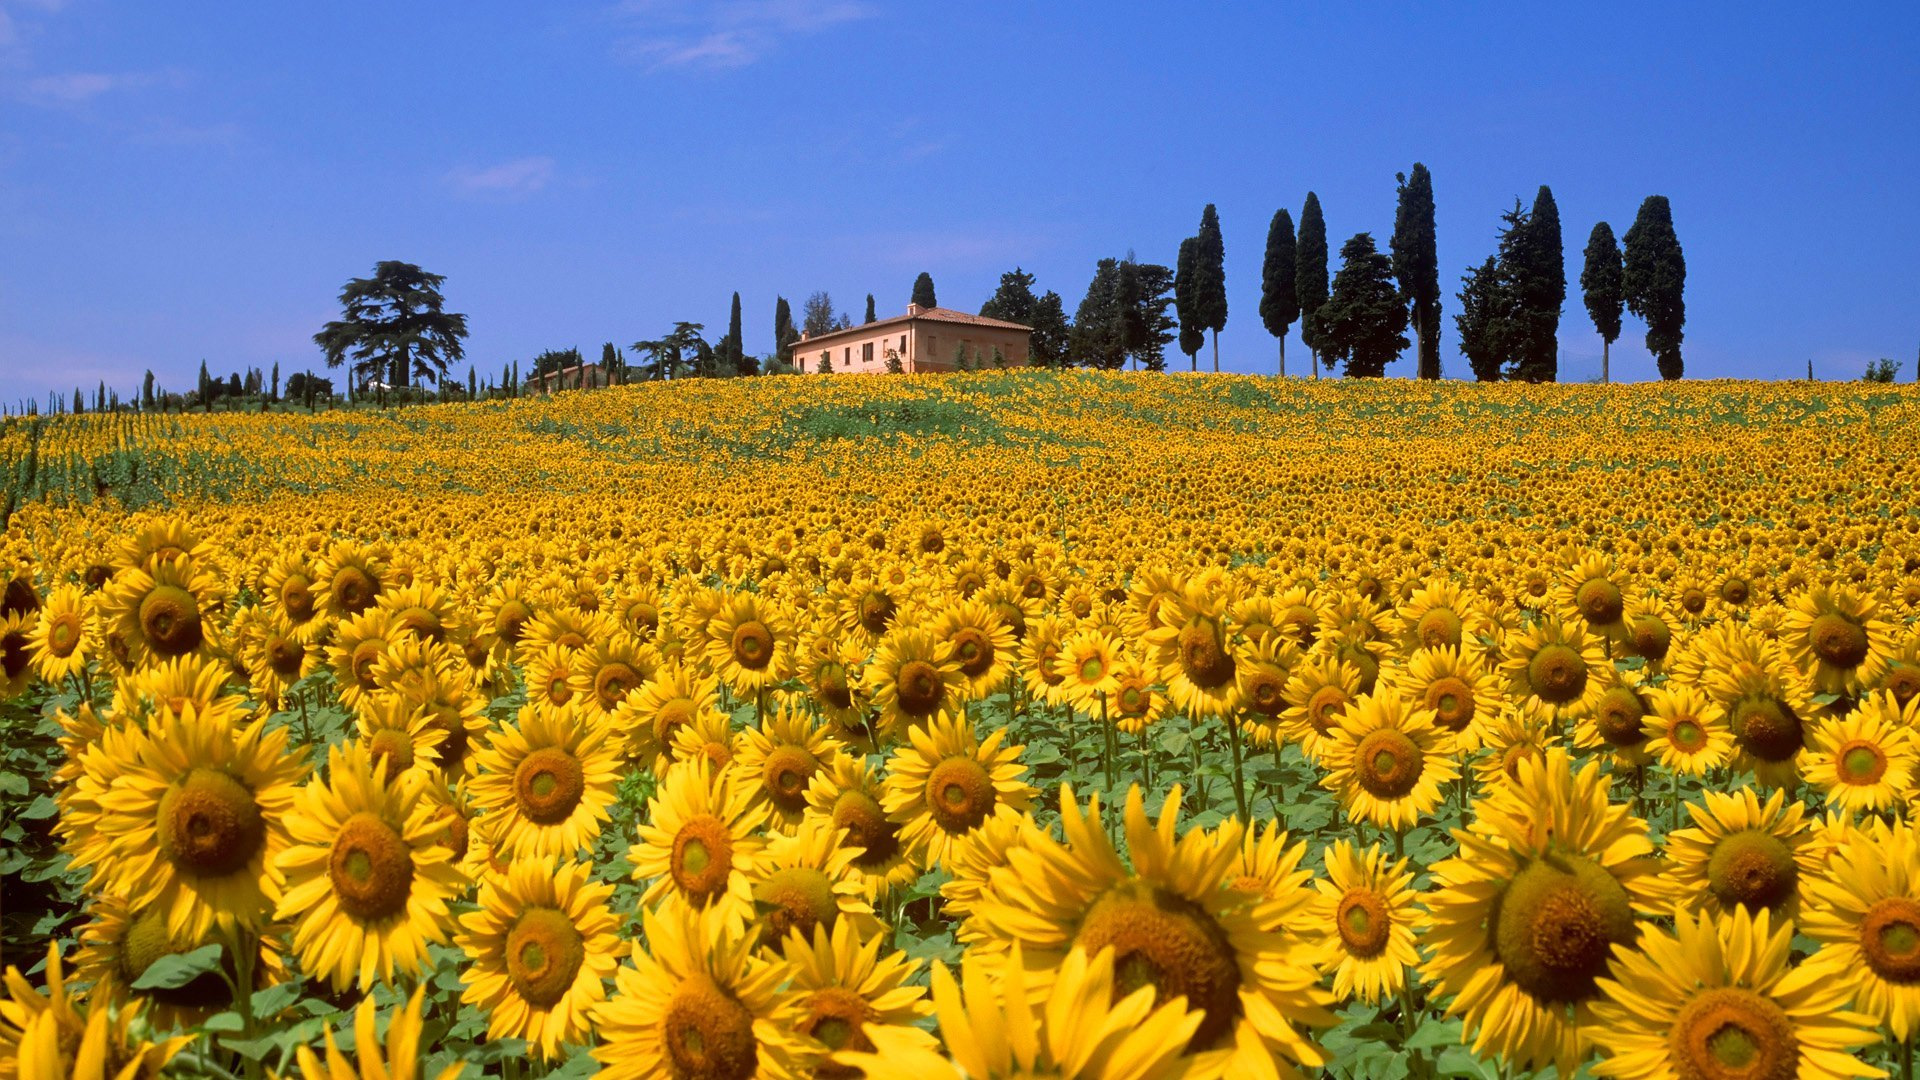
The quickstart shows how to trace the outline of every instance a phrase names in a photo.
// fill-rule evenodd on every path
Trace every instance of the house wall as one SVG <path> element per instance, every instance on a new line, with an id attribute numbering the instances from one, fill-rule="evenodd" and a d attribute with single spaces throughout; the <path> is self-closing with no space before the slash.
<path id="1" fill-rule="evenodd" d="M 964 345 L 982 368 L 991 368 L 994 348 L 999 347 L 1008 367 L 1025 366 L 1028 349 L 1029 331 L 915 319 L 878 328 L 871 334 L 849 333 L 827 338 L 794 342 L 794 362 L 806 373 L 819 372 L 822 352 L 830 352 L 833 373 L 885 373 L 887 350 L 899 352 L 904 372 L 953 371 L 956 348 Z"/>

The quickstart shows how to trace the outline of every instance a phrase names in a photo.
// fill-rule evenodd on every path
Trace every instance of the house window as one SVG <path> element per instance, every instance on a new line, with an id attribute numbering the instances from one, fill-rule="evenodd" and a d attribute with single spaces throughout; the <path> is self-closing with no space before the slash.
<path id="1" fill-rule="evenodd" d="M 900 341 L 899 350 L 902 355 L 906 354 L 907 342 L 907 338 L 905 334 L 901 334 Z"/>
<path id="2" fill-rule="evenodd" d="M 863 363 L 871 364 L 874 357 L 874 344 L 870 342 L 863 344 Z"/>

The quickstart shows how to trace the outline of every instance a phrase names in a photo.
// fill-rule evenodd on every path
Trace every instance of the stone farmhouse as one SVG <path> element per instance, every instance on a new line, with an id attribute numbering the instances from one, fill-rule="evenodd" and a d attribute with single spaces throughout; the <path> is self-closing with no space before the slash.
<path id="1" fill-rule="evenodd" d="M 1026 367 L 1032 327 L 939 307 L 925 307 L 910 304 L 905 314 L 815 336 L 802 335 L 792 347 L 793 363 L 805 373 L 887 373 L 889 357 L 896 358 L 903 373 L 954 371 L 963 355 L 975 368 L 993 369 L 996 351 L 1005 367 Z"/>

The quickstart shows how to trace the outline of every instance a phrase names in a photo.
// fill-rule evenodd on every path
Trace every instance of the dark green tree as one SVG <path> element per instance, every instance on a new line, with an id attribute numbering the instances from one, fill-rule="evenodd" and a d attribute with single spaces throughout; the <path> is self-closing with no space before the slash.
<path id="1" fill-rule="evenodd" d="M 1670 204 L 1665 196 L 1646 197 L 1624 239 L 1623 283 L 1626 308 L 1647 323 L 1646 349 L 1654 355 L 1663 379 L 1680 379 L 1684 373 L 1681 349 L 1685 320 L 1684 289 L 1686 270 L 1683 253 L 1672 223 Z"/>
<path id="2" fill-rule="evenodd" d="M 792 344 L 798 337 L 798 332 L 793 323 L 789 302 L 783 297 L 777 297 L 774 325 L 774 337 L 777 358 L 782 362 L 791 365 L 793 361 Z"/>
<path id="3" fill-rule="evenodd" d="M 1394 282 L 1392 258 L 1378 251 L 1371 233 L 1362 232 L 1349 239 L 1341 249 L 1342 264 L 1333 281 L 1330 296 L 1318 313 L 1323 354 L 1329 362 L 1343 359 L 1347 377 L 1379 377 L 1410 343 L 1404 335 L 1409 313 Z"/>
<path id="4" fill-rule="evenodd" d="M 1063 300 L 1057 292 L 1049 290 L 1038 299 L 1031 324 L 1033 329 L 1029 342 L 1029 362 L 1038 367 L 1059 368 L 1069 365 L 1071 327 L 1065 313 Z"/>
<path id="5" fill-rule="evenodd" d="M 1197 371 L 1197 353 L 1204 347 L 1206 339 L 1205 331 L 1199 320 L 1195 290 L 1197 237 L 1182 239 L 1177 256 L 1174 286 L 1174 303 L 1178 329 L 1178 348 L 1190 358 L 1190 370 Z"/>
<path id="6" fill-rule="evenodd" d="M 469 401 L 478 400 L 478 392 L 477 375 L 474 367 L 470 365 L 467 382 L 467 397 Z"/>
<path id="7" fill-rule="evenodd" d="M 1194 253 L 1193 299 L 1198 323 L 1212 332 L 1213 371 L 1219 372 L 1218 334 L 1227 324 L 1228 308 L 1224 277 L 1224 243 L 1217 211 L 1213 203 L 1204 207 Z"/>
<path id="8" fill-rule="evenodd" d="M 1624 302 L 1622 253 L 1610 225 L 1603 220 L 1594 226 L 1585 249 L 1580 284 L 1583 291 L 1584 302 L 1596 331 L 1603 338 L 1602 383 L 1610 382 L 1610 346 L 1621 334 Z"/>
<path id="9" fill-rule="evenodd" d="M 411 385 L 414 380 L 437 381 L 443 377 L 449 364 L 464 357 L 461 341 L 467 336 L 466 315 L 445 311 L 440 289 L 445 276 L 428 273 L 415 265 L 393 260 L 377 263 L 373 277 L 350 279 L 339 295 L 345 317 L 326 324 L 313 338 L 323 351 L 331 368 L 350 362 L 349 372 L 363 384 L 378 377 L 395 386 Z"/>
<path id="10" fill-rule="evenodd" d="M 1285 376 L 1285 340 L 1291 326 L 1299 314 L 1299 300 L 1296 281 L 1296 241 L 1294 224 L 1288 210 L 1281 207 L 1272 218 L 1267 238 L 1262 278 L 1262 296 L 1259 311 L 1264 327 L 1277 339 L 1279 352 L 1278 375 Z"/>
<path id="11" fill-rule="evenodd" d="M 1032 288 L 1036 281 L 1035 276 L 1017 267 L 1011 271 L 1002 274 L 996 290 L 982 306 L 979 313 L 983 317 L 1033 326 L 1039 301 Z"/>
<path id="12" fill-rule="evenodd" d="M 205 411 L 211 412 L 212 401 L 215 394 L 214 385 L 209 375 L 204 358 L 200 364 L 197 383 L 197 391 L 199 399 Z"/>
<path id="13" fill-rule="evenodd" d="M 732 295 L 728 329 L 722 342 L 718 359 L 721 375 L 730 376 L 754 374 L 757 367 L 745 353 L 743 348 L 742 309 L 740 294 L 736 291 Z"/>
<path id="14" fill-rule="evenodd" d="M 1129 357 L 1139 366 L 1151 371 L 1164 371 L 1166 365 L 1164 346 L 1174 340 L 1177 321 L 1168 313 L 1173 304 L 1174 271 L 1160 264 L 1136 262 L 1130 257 L 1122 263 L 1120 296 L 1123 307 L 1124 344 Z"/>
<path id="15" fill-rule="evenodd" d="M 1302 339 L 1316 360 L 1313 366 L 1315 377 L 1319 375 L 1318 359 L 1321 355 L 1317 317 L 1319 309 L 1328 299 L 1328 269 L 1329 253 L 1322 210 L 1316 193 L 1310 191 L 1306 195 L 1298 228 L 1296 248 L 1296 282 Z"/>
<path id="16" fill-rule="evenodd" d="M 140 402 L 142 411 L 151 411 L 155 405 L 154 386 L 154 376 L 149 368 L 144 375 Z"/>
<path id="17" fill-rule="evenodd" d="M 1489 256 L 1482 265 L 1470 269 L 1463 277 L 1459 294 L 1460 310 L 1455 316 L 1460 348 L 1476 378 L 1481 381 L 1496 381 L 1500 379 L 1505 359 L 1503 334 L 1506 317 L 1506 292 L 1501 286 L 1498 262 L 1496 256 Z"/>
<path id="18" fill-rule="evenodd" d="M 1115 371 L 1123 366 L 1127 357 L 1124 323 L 1121 304 L 1119 259 L 1105 258 L 1098 261 L 1096 272 L 1076 313 L 1072 330 L 1071 356 L 1078 366 Z"/>
<path id="19" fill-rule="evenodd" d="M 851 326 L 850 316 L 836 313 L 829 293 L 823 290 L 813 292 L 803 304 L 802 329 L 809 337 L 815 337 Z"/>
<path id="20" fill-rule="evenodd" d="M 1395 225 L 1391 243 L 1393 269 L 1403 301 L 1408 304 L 1417 350 L 1417 375 L 1423 379 L 1439 379 L 1442 373 L 1439 352 L 1441 325 L 1441 298 L 1438 270 L 1434 199 L 1430 174 L 1424 164 L 1415 162 L 1410 175 L 1397 173 L 1398 195 Z"/>
<path id="21" fill-rule="evenodd" d="M 864 324 L 870 324 L 876 321 L 877 318 L 875 306 L 875 302 L 873 294 L 867 294 L 864 319 Z"/>
<path id="22" fill-rule="evenodd" d="M 910 302 L 923 308 L 933 308 L 938 306 L 933 280 L 929 273 L 923 271 L 919 274 L 914 283 Z"/>
<path id="23" fill-rule="evenodd" d="M 278 401 L 280 395 L 280 371 L 278 362 L 275 361 L 272 372 L 271 398 Z"/>
<path id="24" fill-rule="evenodd" d="M 1506 265 L 1505 279 L 1513 291 L 1514 341 L 1508 378 L 1537 383 L 1557 380 L 1557 331 L 1566 292 L 1563 242 L 1557 208 L 1549 187 L 1541 185 Z"/>

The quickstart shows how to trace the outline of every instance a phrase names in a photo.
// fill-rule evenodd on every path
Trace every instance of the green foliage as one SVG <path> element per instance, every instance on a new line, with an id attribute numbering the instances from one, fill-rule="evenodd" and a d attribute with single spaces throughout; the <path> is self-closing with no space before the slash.
<path id="1" fill-rule="evenodd" d="M 1205 330 L 1200 324 L 1195 289 L 1197 238 L 1191 237 L 1182 240 L 1179 248 L 1174 285 L 1174 305 L 1179 326 L 1178 337 L 1179 349 L 1190 358 L 1190 367 L 1197 369 L 1197 353 L 1205 345 Z"/>
<path id="2" fill-rule="evenodd" d="M 1270 223 L 1263 262 L 1262 295 L 1259 311 L 1263 324 L 1270 334 L 1281 341 L 1281 354 L 1284 358 L 1284 339 L 1300 310 L 1296 279 L 1296 245 L 1295 228 L 1289 211 L 1283 207 L 1276 211 Z"/>
<path id="3" fill-rule="evenodd" d="M 774 336 L 777 359 L 790 364 L 792 360 L 792 342 L 798 338 L 798 332 L 793 323 L 790 306 L 785 297 L 777 297 L 774 324 Z"/>
<path id="4" fill-rule="evenodd" d="M 1434 200 L 1430 173 L 1422 163 L 1413 164 L 1411 175 L 1397 173 L 1398 191 L 1395 226 L 1391 241 L 1393 271 L 1403 300 L 1408 305 L 1418 351 L 1418 377 L 1435 380 L 1442 375 L 1438 349 L 1441 326 L 1441 300 L 1439 283 Z"/>
<path id="5" fill-rule="evenodd" d="M 1064 310 L 1063 300 L 1057 292 L 1049 290 L 1040 297 L 1034 313 L 1033 331 L 1030 337 L 1029 359 L 1031 363 L 1044 368 L 1060 368 L 1068 366 L 1071 328 Z"/>
<path id="6" fill-rule="evenodd" d="M 466 315 L 445 311 L 440 289 L 445 276 L 426 272 L 416 265 L 393 260 L 377 263 L 373 277 L 350 279 L 339 294 L 344 318 L 329 322 L 312 338 L 324 351 L 329 368 L 348 364 L 351 377 L 363 386 L 376 379 L 398 387 L 443 378 L 449 364 L 464 358 L 461 342 L 467 335 Z"/>
<path id="7" fill-rule="evenodd" d="M 1594 226 L 1585 249 L 1580 281 L 1586 307 L 1597 332 L 1608 345 L 1618 339 L 1621 329 L 1624 298 L 1622 254 L 1610 225 L 1603 220 Z"/>
<path id="8" fill-rule="evenodd" d="M 1127 352 L 1121 292 L 1122 282 L 1119 259 L 1104 258 L 1098 261 L 1096 272 L 1075 315 L 1072 333 L 1071 355 L 1078 366 L 1107 370 L 1117 370 L 1125 364 Z"/>
<path id="9" fill-rule="evenodd" d="M 1299 224 L 1296 248 L 1296 289 L 1301 322 L 1302 341 L 1317 353 L 1320 349 L 1319 307 L 1327 301 L 1329 293 L 1329 254 L 1324 218 L 1317 195 L 1310 190 L 1306 195 Z"/>
<path id="10" fill-rule="evenodd" d="M 1647 323 L 1646 347 L 1656 358 L 1663 379 L 1678 379 L 1685 373 L 1681 353 L 1685 321 L 1684 289 L 1686 270 L 1684 256 L 1672 223 L 1670 206 L 1666 197 L 1657 195 L 1646 197 L 1625 237 L 1623 280 L 1626 308 Z"/>
<path id="11" fill-rule="evenodd" d="M 1345 361 L 1345 374 L 1350 377 L 1379 377 L 1409 344 L 1403 332 L 1407 324 L 1408 311 L 1392 281 L 1392 258 L 1377 251 L 1372 235 L 1362 232 L 1349 239 L 1341 249 L 1342 265 L 1334 280 L 1330 297 L 1319 311 L 1322 355 L 1330 366 L 1336 361 Z"/>
<path id="12" fill-rule="evenodd" d="M 933 308 L 938 306 L 933 279 L 928 272 L 923 271 L 916 278 L 913 285 L 910 303 L 925 308 Z"/>
<path id="13" fill-rule="evenodd" d="M 1867 383 L 1890 384 L 1896 381 L 1897 374 L 1902 365 L 1889 358 L 1880 358 L 1869 365 L 1862 377 L 1861 381 Z"/>

